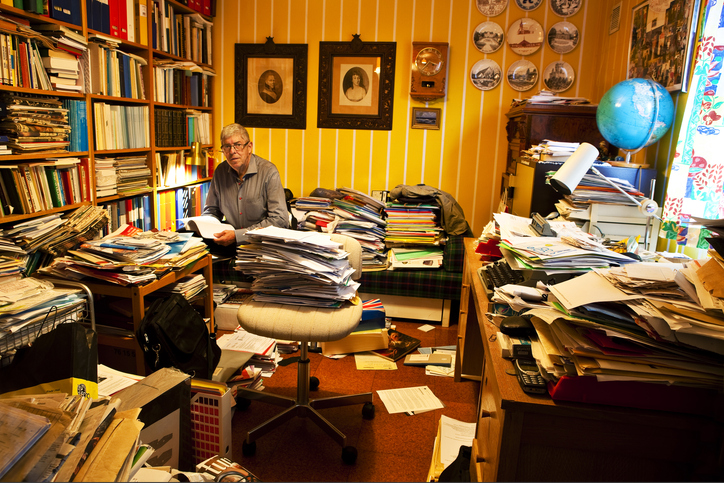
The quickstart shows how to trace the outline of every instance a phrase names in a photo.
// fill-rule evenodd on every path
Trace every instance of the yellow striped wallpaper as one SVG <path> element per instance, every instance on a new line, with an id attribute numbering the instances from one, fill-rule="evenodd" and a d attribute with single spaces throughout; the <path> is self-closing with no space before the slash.
<path id="1" fill-rule="evenodd" d="M 531 12 L 522 11 L 513 0 L 499 16 L 487 18 L 478 11 L 475 0 L 218 0 L 214 34 L 214 64 L 217 74 L 213 95 L 217 113 L 213 123 L 217 148 L 220 127 L 234 121 L 234 43 L 262 43 L 271 35 L 276 43 L 308 43 L 307 115 L 306 130 L 250 128 L 255 153 L 276 163 L 285 186 L 297 196 L 308 195 L 315 188 L 349 187 L 365 192 L 394 188 L 398 184 L 427 184 L 452 194 L 459 202 L 476 236 L 498 208 L 501 179 L 506 153 L 505 115 L 513 99 L 529 97 L 542 90 L 542 82 L 527 92 L 515 92 L 504 79 L 498 87 L 482 92 L 469 81 L 470 68 L 483 57 L 495 60 L 505 72 L 512 63 L 522 58 L 506 46 L 487 56 L 476 49 L 471 36 L 477 25 L 488 20 L 498 23 L 504 31 L 521 16 L 537 19 L 546 33 L 554 23 L 564 20 L 552 11 L 547 0 Z M 397 42 L 392 131 L 317 129 L 319 41 L 349 41 L 356 32 L 365 41 Z M 578 27 L 581 37 L 578 47 L 564 56 L 554 52 L 546 45 L 528 58 L 541 72 L 551 61 L 564 60 L 572 66 L 577 76 L 572 87 L 560 95 L 586 97 L 596 103 L 609 87 L 625 78 L 631 10 L 638 1 L 623 0 L 621 29 L 609 36 L 609 13 L 617 0 L 584 0 L 581 10 L 567 19 Z M 411 108 L 426 105 L 409 98 L 412 41 L 448 42 L 450 46 L 446 98 L 426 104 L 442 110 L 441 130 L 410 129 Z M 673 145 L 669 135 L 633 160 L 649 162 L 664 171 Z M 683 96 L 674 96 L 675 101 L 683 111 Z"/>

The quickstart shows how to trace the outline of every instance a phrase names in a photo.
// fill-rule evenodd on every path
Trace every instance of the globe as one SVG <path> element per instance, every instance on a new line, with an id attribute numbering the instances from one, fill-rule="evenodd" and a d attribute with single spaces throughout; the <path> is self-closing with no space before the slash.
<path id="1" fill-rule="evenodd" d="M 602 98 L 597 109 L 596 118 L 598 128 L 603 137 L 613 145 L 626 150 L 637 151 L 656 142 L 665 134 L 672 124 L 674 109 L 672 98 L 663 86 L 656 82 L 648 79 L 636 78 L 620 82 L 607 91 Z"/>

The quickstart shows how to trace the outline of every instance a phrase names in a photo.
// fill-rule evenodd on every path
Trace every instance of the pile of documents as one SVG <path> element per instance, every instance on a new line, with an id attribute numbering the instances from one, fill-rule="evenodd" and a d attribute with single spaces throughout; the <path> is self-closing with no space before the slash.
<path id="1" fill-rule="evenodd" d="M 439 222 L 439 206 L 435 204 L 420 203 L 416 204 L 408 204 L 392 202 L 388 202 L 385 211 L 387 218 L 387 223 L 385 237 L 385 243 L 389 247 L 416 245 L 439 245 L 443 230 Z"/>
<path id="2" fill-rule="evenodd" d="M 594 271 L 550 287 L 549 307 L 529 310 L 540 342 L 533 345 L 533 353 L 547 377 L 554 381 L 563 376 L 578 376 L 593 375 L 600 381 L 635 381 L 679 385 L 720 390 L 724 381 L 724 288 L 724 269 L 718 260 L 710 259 L 681 264 L 665 263 L 639 263 L 622 267 Z"/>
<path id="3" fill-rule="evenodd" d="M 117 194 L 117 176 L 114 158 L 103 158 L 97 157 L 95 161 L 96 189 L 96 196 L 99 198 L 110 196 Z"/>
<path id="4" fill-rule="evenodd" d="M 596 175 L 590 174 L 585 174 L 578 185 L 570 195 L 565 196 L 565 200 L 569 202 L 573 207 L 580 209 L 586 209 L 592 203 L 618 204 L 623 205 L 638 206 L 632 200 Z M 634 198 L 641 202 L 644 198 L 644 194 L 638 190 L 626 180 L 617 178 L 607 177 Z"/>
<path id="5" fill-rule="evenodd" d="M 150 188 L 148 182 L 151 172 L 150 168 L 146 164 L 146 156 L 131 156 L 129 157 L 121 157 L 115 158 L 114 163 L 116 169 L 117 185 L 117 193 L 123 195 Z"/>
<path id="6" fill-rule="evenodd" d="M 347 252 L 342 249 L 340 244 L 331 240 L 329 236 L 321 233 L 283 229 L 271 226 L 246 232 L 251 243 L 244 245 L 240 245 L 237 251 L 236 269 L 254 277 L 251 289 L 254 293 L 253 299 L 257 301 L 321 307 L 340 307 L 344 301 L 355 299 L 359 284 L 351 279 L 355 270 L 350 266 Z"/>
<path id="7" fill-rule="evenodd" d="M 194 274 L 183 277 L 176 283 L 165 286 L 158 290 L 158 292 L 167 293 L 178 293 L 188 300 L 192 299 L 207 288 L 206 278 L 202 274 L 198 274 Z"/>
<path id="8" fill-rule="evenodd" d="M 208 248 L 201 239 L 192 237 L 190 233 L 177 234 L 179 239 L 167 242 L 169 236 L 164 232 L 144 232 L 131 225 L 125 225 L 102 239 L 83 242 L 76 250 L 67 250 L 67 255 L 55 258 L 49 266 L 42 269 L 44 274 L 75 280 L 81 280 L 87 277 L 125 286 L 148 283 L 155 280 L 170 270 L 177 270 L 208 254 Z"/>
<path id="9" fill-rule="evenodd" d="M 565 162 L 575 151 L 579 147 L 580 143 L 572 142 L 565 142 L 548 140 L 546 139 L 541 143 L 532 146 L 528 149 L 522 151 L 524 155 L 543 161 L 558 161 Z"/>
<path id="10" fill-rule="evenodd" d="M 239 357 L 243 357 L 232 370 L 229 375 L 229 379 L 234 379 L 234 383 L 247 384 L 250 388 L 255 381 L 246 381 L 251 378 L 255 380 L 257 376 L 270 377 L 275 372 L 278 362 L 282 359 L 276 348 L 276 340 L 247 332 L 239 326 L 233 333 L 223 335 L 216 340 L 222 351 L 222 359 L 217 367 L 225 367 L 236 361 Z M 226 363 L 227 358 L 230 362 Z"/>

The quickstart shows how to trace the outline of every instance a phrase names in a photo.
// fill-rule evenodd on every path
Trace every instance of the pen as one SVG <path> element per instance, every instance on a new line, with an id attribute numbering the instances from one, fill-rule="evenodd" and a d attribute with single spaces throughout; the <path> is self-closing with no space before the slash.
<path id="1" fill-rule="evenodd" d="M 113 244 L 111 243 L 104 243 L 100 244 L 101 247 L 110 248 L 122 249 L 131 250 L 136 250 L 139 248 L 137 247 L 129 246 Z"/>

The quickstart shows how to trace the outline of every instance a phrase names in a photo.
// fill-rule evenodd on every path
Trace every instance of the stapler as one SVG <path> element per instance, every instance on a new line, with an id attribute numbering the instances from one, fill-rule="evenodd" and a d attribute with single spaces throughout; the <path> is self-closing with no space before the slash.
<path id="1" fill-rule="evenodd" d="M 539 214 L 537 213 L 532 213 L 531 222 L 530 227 L 536 232 L 538 236 L 547 237 L 557 237 L 557 233 L 553 231 L 548 221 Z"/>

